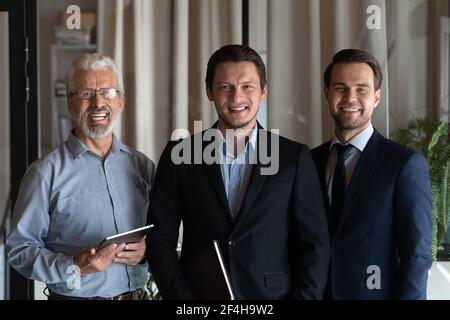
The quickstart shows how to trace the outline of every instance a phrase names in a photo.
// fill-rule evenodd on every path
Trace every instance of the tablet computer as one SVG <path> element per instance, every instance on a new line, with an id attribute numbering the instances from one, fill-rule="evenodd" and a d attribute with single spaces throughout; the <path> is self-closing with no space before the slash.
<path id="1" fill-rule="evenodd" d="M 153 227 L 153 223 L 145 226 L 122 233 L 115 235 L 110 236 L 106 238 L 98 245 L 97 250 L 101 249 L 114 243 L 118 245 L 122 244 L 123 243 L 131 243 L 140 241 L 141 238 L 149 232 L 149 230 Z"/>

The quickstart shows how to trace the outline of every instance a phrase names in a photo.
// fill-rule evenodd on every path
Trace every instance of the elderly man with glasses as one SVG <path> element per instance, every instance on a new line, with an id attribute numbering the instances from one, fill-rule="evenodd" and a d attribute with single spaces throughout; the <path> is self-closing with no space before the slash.
<path id="1" fill-rule="evenodd" d="M 124 108 L 124 94 L 122 77 L 115 63 L 108 57 L 98 54 L 84 54 L 73 61 L 66 76 L 66 84 L 68 109 L 72 117 L 73 129 L 67 141 L 29 167 L 23 178 L 15 207 L 12 230 L 7 239 L 7 251 L 9 263 L 25 277 L 47 283 L 50 299 L 139 299 L 145 296 L 144 289 L 148 273 L 148 266 L 144 258 L 146 246 L 144 237 L 139 242 L 126 244 L 114 244 L 98 250 L 97 245 L 106 237 L 140 227 L 145 224 L 149 202 L 149 195 L 155 169 L 153 162 L 143 154 L 134 150 L 120 142 L 112 133 L 115 122 Z"/>

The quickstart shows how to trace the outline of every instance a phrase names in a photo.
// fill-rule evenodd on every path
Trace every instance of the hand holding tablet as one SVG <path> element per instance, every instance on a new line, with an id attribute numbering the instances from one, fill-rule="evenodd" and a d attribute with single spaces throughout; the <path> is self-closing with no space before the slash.
<path id="1" fill-rule="evenodd" d="M 151 224 L 146 226 L 115 235 L 110 236 L 106 238 L 98 245 L 97 250 L 99 250 L 114 243 L 118 245 L 122 244 L 123 243 L 128 243 L 139 242 L 142 238 L 142 237 L 146 235 L 154 225 L 152 224 Z"/>

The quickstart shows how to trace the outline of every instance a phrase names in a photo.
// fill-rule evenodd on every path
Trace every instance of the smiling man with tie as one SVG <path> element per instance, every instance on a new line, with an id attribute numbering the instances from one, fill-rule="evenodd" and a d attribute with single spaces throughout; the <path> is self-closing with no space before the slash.
<path id="1" fill-rule="evenodd" d="M 328 221 L 331 243 L 331 258 L 329 275 L 325 296 L 330 299 L 424 299 L 426 295 L 427 273 L 432 261 L 431 254 L 431 193 L 426 160 L 422 155 L 383 137 L 371 124 L 372 114 L 380 101 L 382 74 L 379 64 L 375 58 L 366 52 L 354 49 L 338 51 L 324 73 L 324 88 L 330 111 L 335 123 L 335 134 L 332 139 L 312 151 L 313 157 L 320 176 L 328 210 Z"/>

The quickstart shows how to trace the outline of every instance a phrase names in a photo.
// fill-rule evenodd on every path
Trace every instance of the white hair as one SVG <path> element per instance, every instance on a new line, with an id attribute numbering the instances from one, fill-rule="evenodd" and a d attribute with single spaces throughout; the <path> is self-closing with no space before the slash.
<path id="1" fill-rule="evenodd" d="M 75 72 L 79 70 L 99 70 L 108 69 L 112 71 L 115 75 L 118 86 L 119 91 L 124 94 L 123 80 L 122 75 L 119 69 L 113 60 L 108 56 L 97 53 L 87 53 L 79 56 L 75 58 L 72 62 L 66 75 L 65 80 L 66 89 L 68 96 L 72 89 L 72 78 Z"/>

